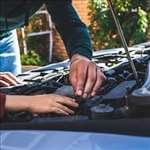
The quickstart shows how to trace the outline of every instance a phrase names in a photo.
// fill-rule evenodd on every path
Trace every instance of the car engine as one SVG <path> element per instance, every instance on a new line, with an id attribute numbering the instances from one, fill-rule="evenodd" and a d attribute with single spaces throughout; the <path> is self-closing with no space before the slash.
<path id="1" fill-rule="evenodd" d="M 150 118 L 150 43 L 133 47 L 132 47 L 130 52 L 132 56 L 138 75 L 139 79 L 138 84 L 136 81 L 132 72 L 132 70 L 122 49 L 117 49 L 110 52 L 105 51 L 96 52 L 92 60 L 97 63 L 97 65 L 101 67 L 107 79 L 103 84 L 102 88 L 98 91 L 96 96 L 86 99 L 81 98 L 74 95 L 73 89 L 70 83 L 68 78 L 69 72 L 69 60 L 59 63 L 50 65 L 29 71 L 19 75 L 18 78 L 25 82 L 25 84 L 12 87 L 1 87 L 0 91 L 5 93 L 15 95 L 32 95 L 53 93 L 70 97 L 75 98 L 79 104 L 79 108 L 75 110 L 75 115 L 69 116 L 64 116 L 53 114 L 44 114 L 40 115 L 36 114 L 32 114 L 28 112 L 19 112 L 7 113 L 4 119 L 3 124 L 7 125 L 15 123 L 19 124 L 32 122 L 33 123 L 44 123 L 51 122 L 49 123 L 66 122 L 90 121 L 105 120 L 117 120 L 127 118 L 133 119 L 136 118 Z"/>

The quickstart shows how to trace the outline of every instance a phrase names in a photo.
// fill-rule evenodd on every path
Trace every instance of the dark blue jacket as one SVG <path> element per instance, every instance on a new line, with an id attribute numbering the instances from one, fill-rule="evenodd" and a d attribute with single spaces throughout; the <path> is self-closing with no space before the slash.
<path id="1" fill-rule="evenodd" d="M 28 18 L 34 14 L 40 7 L 43 3 L 45 3 L 49 12 L 51 15 L 52 19 L 56 26 L 65 44 L 69 57 L 73 56 L 72 55 L 77 53 L 87 57 L 90 58 L 92 57 L 92 49 L 91 42 L 89 36 L 88 31 L 85 25 L 80 19 L 72 5 L 72 4 L 71 0 L 0 0 L 0 38 L 2 38 L 8 34 L 10 30 L 20 27 L 24 26 L 28 21 Z"/>

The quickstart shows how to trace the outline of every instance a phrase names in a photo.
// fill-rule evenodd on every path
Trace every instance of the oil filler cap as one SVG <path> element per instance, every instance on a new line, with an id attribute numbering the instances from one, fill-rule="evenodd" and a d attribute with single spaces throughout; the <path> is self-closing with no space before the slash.
<path id="1" fill-rule="evenodd" d="M 114 108 L 108 105 L 102 104 L 98 104 L 100 105 L 95 106 L 90 109 L 91 113 L 91 118 L 92 120 L 97 119 L 106 119 L 111 117 L 114 111 Z"/>

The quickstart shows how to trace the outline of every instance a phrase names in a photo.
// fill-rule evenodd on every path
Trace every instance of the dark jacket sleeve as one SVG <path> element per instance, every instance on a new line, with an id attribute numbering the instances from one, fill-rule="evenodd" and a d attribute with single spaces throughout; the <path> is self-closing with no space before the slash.
<path id="1" fill-rule="evenodd" d="M 3 117 L 5 108 L 5 102 L 6 98 L 5 94 L 0 93 L 0 119 Z"/>
<path id="2" fill-rule="evenodd" d="M 53 22 L 55 23 L 56 27 L 60 34 L 63 40 L 67 50 L 69 57 L 73 56 L 72 55 L 77 53 L 87 57 L 91 59 L 92 55 L 92 49 L 91 42 L 86 25 L 81 21 L 78 15 L 72 5 L 71 0 L 62 0 L 61 2 L 56 0 L 57 1 L 48 1 L 46 2 L 48 10 L 52 17 Z"/>

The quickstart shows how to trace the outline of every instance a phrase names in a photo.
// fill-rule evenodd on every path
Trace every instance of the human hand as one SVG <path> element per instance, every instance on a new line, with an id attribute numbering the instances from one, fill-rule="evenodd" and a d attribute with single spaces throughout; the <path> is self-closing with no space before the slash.
<path id="1" fill-rule="evenodd" d="M 71 107 L 74 108 L 78 107 L 78 105 L 75 101 L 74 99 L 68 97 L 56 95 L 54 94 L 47 94 L 49 95 L 45 95 L 29 96 L 16 96 L 10 95 L 6 96 L 6 109 L 9 111 L 28 111 L 32 113 L 36 113 L 40 114 L 47 113 L 55 113 L 65 115 L 74 114 L 74 111 L 67 107 Z"/>
<path id="2" fill-rule="evenodd" d="M 70 73 L 69 77 L 74 90 L 76 95 L 79 96 L 83 96 L 81 97 L 86 98 L 91 96 L 95 96 L 98 89 L 101 87 L 103 80 L 107 79 L 106 78 L 102 72 L 101 72 L 100 68 L 96 66 L 96 64 L 91 61 L 87 58 L 78 54 L 74 54 L 76 55 L 72 56 L 71 61 L 70 69 Z"/>
<path id="3" fill-rule="evenodd" d="M 13 86 L 17 85 L 21 83 L 14 75 L 8 72 L 3 72 L 5 73 L 1 72 L 0 73 L 0 86 L 8 87 L 9 86 Z"/>

